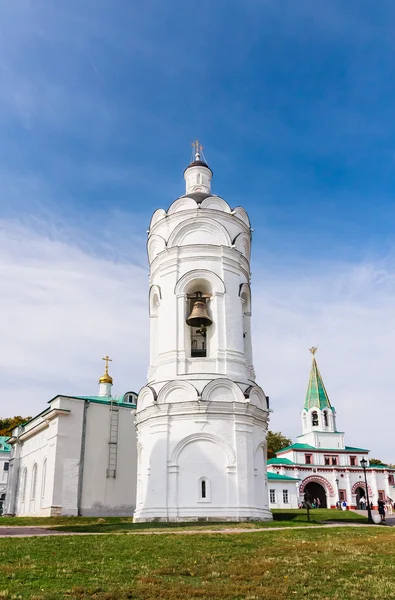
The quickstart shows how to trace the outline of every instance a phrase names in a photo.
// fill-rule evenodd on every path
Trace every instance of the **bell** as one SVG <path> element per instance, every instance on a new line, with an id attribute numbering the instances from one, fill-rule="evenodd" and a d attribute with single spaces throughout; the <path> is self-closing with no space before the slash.
<path id="1" fill-rule="evenodd" d="M 187 324 L 192 327 L 206 327 L 212 324 L 212 321 L 207 312 L 206 305 L 202 300 L 198 300 L 194 302 L 190 316 L 186 320 Z"/>

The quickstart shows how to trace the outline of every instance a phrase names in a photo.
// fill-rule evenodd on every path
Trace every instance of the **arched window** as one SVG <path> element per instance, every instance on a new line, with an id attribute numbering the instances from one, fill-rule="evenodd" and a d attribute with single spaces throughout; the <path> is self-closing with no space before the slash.
<path id="1" fill-rule="evenodd" d="M 210 488 L 209 481 L 204 477 L 203 477 L 199 479 L 198 485 L 198 489 L 199 501 L 202 502 L 209 502 L 210 500 Z"/>
<path id="2" fill-rule="evenodd" d="M 32 476 L 31 493 L 31 498 L 32 502 L 34 500 L 36 496 L 37 476 L 37 464 L 36 462 L 33 466 Z"/>
<path id="3" fill-rule="evenodd" d="M 203 479 L 201 482 L 201 496 L 203 499 L 206 498 L 206 481 Z"/>
<path id="4" fill-rule="evenodd" d="M 47 459 L 48 458 L 45 458 L 43 464 L 42 478 L 41 493 L 41 498 L 44 498 L 45 493 L 46 477 Z"/>
<path id="5" fill-rule="evenodd" d="M 207 331 L 207 327 L 204 323 L 204 319 L 200 319 L 200 315 L 205 314 L 208 316 L 207 305 L 207 300 L 199 290 L 189 297 L 189 308 L 188 313 L 189 315 L 187 323 L 190 328 L 191 342 L 191 358 L 207 357 L 207 346 L 206 341 Z M 191 323 L 191 316 L 194 315 L 194 317 Z"/>
<path id="6" fill-rule="evenodd" d="M 21 488 L 22 492 L 21 497 L 21 502 L 24 503 L 26 498 L 26 494 L 27 478 L 27 468 L 25 467 L 23 471 L 22 478 L 22 484 Z"/>
<path id="7" fill-rule="evenodd" d="M 312 420 L 312 426 L 318 426 L 319 424 L 318 414 L 317 411 L 313 411 L 311 414 Z"/>
<path id="8" fill-rule="evenodd" d="M 328 413 L 326 410 L 323 412 L 324 422 L 325 427 L 328 427 Z"/>

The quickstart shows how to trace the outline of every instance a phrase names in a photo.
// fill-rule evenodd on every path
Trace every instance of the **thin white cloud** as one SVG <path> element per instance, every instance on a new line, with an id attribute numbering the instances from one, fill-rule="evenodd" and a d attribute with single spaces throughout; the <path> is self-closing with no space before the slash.
<path id="1" fill-rule="evenodd" d="M 111 368 L 117 393 L 138 388 L 145 383 L 148 358 L 147 268 L 131 262 L 134 255 L 127 249 L 121 263 L 83 250 L 72 236 L 58 236 L 53 229 L 51 237 L 15 222 L 2 220 L 0 224 L 0 311 L 2 392 L 0 400 L 0 414 L 4 416 L 20 413 L 31 414 L 41 411 L 56 393 L 96 394 L 97 380 L 102 368 L 100 358 L 108 352 L 114 359 Z M 318 361 L 330 398 L 338 413 L 338 427 L 346 432 L 348 444 L 371 448 L 372 454 L 388 461 L 395 460 L 392 439 L 394 373 L 393 363 L 395 271 L 390 264 L 324 265 L 313 262 L 297 272 L 254 268 L 253 291 L 253 333 L 257 379 L 271 398 L 273 428 L 295 437 L 301 433 L 299 413 L 303 405 L 310 367 L 309 346 L 319 345 Z M 144 250 L 142 241 L 135 240 L 135 251 L 141 257 Z"/>

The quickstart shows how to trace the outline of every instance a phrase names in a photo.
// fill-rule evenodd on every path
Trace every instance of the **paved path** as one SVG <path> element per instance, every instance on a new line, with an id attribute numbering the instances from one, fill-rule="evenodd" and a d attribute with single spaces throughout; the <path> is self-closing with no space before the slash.
<path id="1" fill-rule="evenodd" d="M 59 531 L 45 527 L 25 526 L 0 527 L 0 538 L 11 537 L 37 537 L 54 536 L 109 535 L 121 534 L 134 535 L 189 535 L 212 534 L 230 534 L 270 532 L 319 529 L 342 527 L 382 527 L 382 525 L 371 525 L 359 523 L 341 523 L 337 522 L 323 525 L 298 526 L 284 527 L 273 527 L 249 529 L 245 528 L 204 529 L 197 530 L 193 529 L 175 530 L 177 529 L 146 530 L 111 532 L 97 532 Z"/>

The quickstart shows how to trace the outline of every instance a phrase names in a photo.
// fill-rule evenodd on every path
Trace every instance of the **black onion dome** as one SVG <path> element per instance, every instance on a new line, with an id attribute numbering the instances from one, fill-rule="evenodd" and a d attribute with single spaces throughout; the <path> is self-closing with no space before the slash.
<path id="1" fill-rule="evenodd" d="M 184 174 L 186 170 L 192 167 L 198 166 L 203 167 L 204 167 L 210 170 L 210 171 L 213 175 L 213 173 L 211 169 L 207 164 L 206 162 L 199 160 L 195 160 L 189 164 L 184 171 Z"/>

